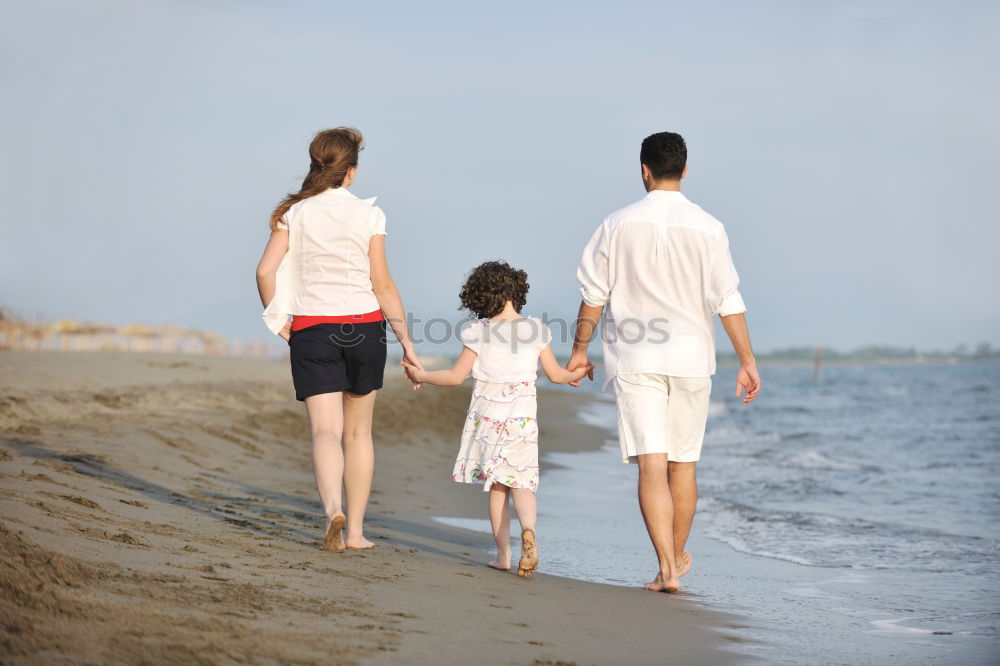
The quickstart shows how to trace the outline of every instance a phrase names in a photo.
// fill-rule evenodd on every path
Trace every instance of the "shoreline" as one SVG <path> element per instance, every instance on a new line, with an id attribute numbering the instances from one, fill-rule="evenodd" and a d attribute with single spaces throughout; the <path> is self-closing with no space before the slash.
<path id="1" fill-rule="evenodd" d="M 2 613 L 9 664 L 70 660 L 82 663 L 178 662 L 419 663 L 659 663 L 668 656 L 684 663 L 731 663 L 745 659 L 731 651 L 742 618 L 706 608 L 695 599 L 538 574 L 527 580 L 488 569 L 478 551 L 492 544 L 490 536 L 441 525 L 433 516 L 486 517 L 484 492 L 449 480 L 469 391 L 426 387 L 414 394 L 390 368 L 376 407 L 376 468 L 367 529 L 377 549 L 340 555 L 318 551 L 323 519 L 314 488 L 304 409 L 294 399 L 286 366 L 272 361 L 120 352 L 5 352 L 0 355 L 0 463 L 4 560 Z M 580 396 L 545 389 L 539 401 L 542 452 L 591 450 L 604 444 L 605 434 L 575 419 Z"/>

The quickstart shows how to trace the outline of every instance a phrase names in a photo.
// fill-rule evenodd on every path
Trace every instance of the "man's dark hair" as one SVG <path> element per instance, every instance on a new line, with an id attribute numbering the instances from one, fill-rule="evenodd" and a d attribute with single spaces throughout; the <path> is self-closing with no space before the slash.
<path id="1" fill-rule="evenodd" d="M 640 161 L 648 167 L 654 179 L 659 180 L 680 180 L 686 164 L 687 152 L 685 141 L 680 134 L 669 132 L 659 132 L 646 137 L 642 143 L 640 154 Z"/>

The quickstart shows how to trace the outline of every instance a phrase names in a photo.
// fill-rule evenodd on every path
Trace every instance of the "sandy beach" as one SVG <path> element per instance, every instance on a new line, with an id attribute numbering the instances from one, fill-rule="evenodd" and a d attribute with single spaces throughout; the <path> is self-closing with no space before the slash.
<path id="1" fill-rule="evenodd" d="M 313 483 L 308 433 L 302 405 L 294 400 L 286 365 L 270 361 L 118 352 L 8 352 L 0 355 L 0 472 L 2 476 L 2 611 L 4 664 L 42 663 L 581 664 L 725 663 L 735 661 L 731 630 L 741 619 L 709 610 L 690 599 L 537 574 L 528 581 L 483 566 L 488 537 L 434 523 L 432 515 L 485 517 L 485 500 L 478 488 L 451 483 L 449 476 L 468 396 L 467 391 L 427 388 L 415 394 L 391 371 L 376 408 L 376 473 L 368 529 L 377 549 L 339 555 L 318 550 L 323 520 Z M 540 400 L 543 449 L 569 451 L 598 448 L 605 435 L 575 421 L 574 408 L 586 397 L 549 392 Z M 545 535 L 539 535 L 544 568 Z"/>

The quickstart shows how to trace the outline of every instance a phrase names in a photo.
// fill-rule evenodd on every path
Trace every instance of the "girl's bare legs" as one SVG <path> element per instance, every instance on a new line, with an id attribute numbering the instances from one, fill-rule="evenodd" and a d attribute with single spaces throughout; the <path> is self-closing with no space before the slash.
<path id="1" fill-rule="evenodd" d="M 512 490 L 514 507 L 522 530 L 528 529 L 535 530 L 537 515 L 537 500 L 534 492 L 526 488 L 516 488 Z"/>
<path id="2" fill-rule="evenodd" d="M 537 516 L 537 500 L 534 492 L 526 488 L 516 488 L 512 490 L 515 510 L 522 529 L 522 549 L 518 569 L 518 576 L 530 576 L 538 566 L 538 556 L 535 538 L 535 527 Z"/>
<path id="3" fill-rule="evenodd" d="M 355 395 L 347 392 L 343 393 L 343 455 L 344 459 L 343 476 L 346 493 L 347 517 L 346 548 L 365 549 L 376 545 L 364 537 L 363 524 L 372 483 L 374 464 L 374 451 L 372 435 L 373 410 L 377 391 L 373 391 L 365 395 Z"/>
<path id="4" fill-rule="evenodd" d="M 510 569 L 511 552 L 510 547 L 510 507 L 509 498 L 511 488 L 498 483 L 493 483 L 490 488 L 489 499 L 489 512 L 493 535 L 497 546 L 497 557 L 487 565 L 505 571 Z"/>
<path id="5" fill-rule="evenodd" d="M 340 392 L 312 395 L 304 400 L 308 416 L 312 438 L 314 470 L 317 487 L 324 510 L 328 527 L 335 518 L 343 519 L 342 502 L 342 481 L 344 474 L 344 459 L 341 443 L 344 425 L 343 397 Z"/>

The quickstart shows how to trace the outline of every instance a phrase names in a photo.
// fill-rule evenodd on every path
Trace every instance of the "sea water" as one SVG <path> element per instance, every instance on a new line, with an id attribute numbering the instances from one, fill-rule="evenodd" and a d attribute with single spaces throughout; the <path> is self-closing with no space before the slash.
<path id="1" fill-rule="evenodd" d="M 841 365 L 824 367 L 817 379 L 808 367 L 764 367 L 762 397 L 746 407 L 734 396 L 734 370 L 721 369 L 714 379 L 709 423 L 698 473 L 701 498 L 689 548 L 695 557 L 695 568 L 683 581 L 687 597 L 745 616 L 747 626 L 735 631 L 748 641 L 737 649 L 771 663 L 1000 664 L 1000 364 L 952 365 Z M 655 574 L 655 559 L 638 510 L 635 465 L 622 465 L 615 435 L 615 405 L 593 384 L 584 384 L 595 400 L 578 415 L 583 421 L 606 429 L 609 439 L 603 450 L 564 454 L 543 454 L 538 529 L 545 573 L 619 585 L 638 585 Z M 442 518 L 451 524 L 487 532 L 488 522 Z"/>

